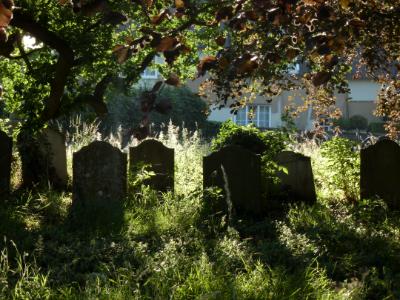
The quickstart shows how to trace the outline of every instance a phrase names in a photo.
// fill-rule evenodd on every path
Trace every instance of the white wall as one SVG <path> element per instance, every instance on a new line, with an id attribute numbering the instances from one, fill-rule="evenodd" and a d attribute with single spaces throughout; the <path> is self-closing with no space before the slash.
<path id="1" fill-rule="evenodd" d="M 224 108 L 212 110 L 211 111 L 210 115 L 208 116 L 208 120 L 211 121 L 224 122 L 231 119 L 232 121 L 233 119 L 233 114 L 230 114 L 230 109 L 225 107 Z"/>
<path id="2" fill-rule="evenodd" d="M 351 81 L 349 82 L 350 92 L 349 96 L 352 98 L 351 101 L 375 101 L 377 98 L 380 89 L 380 85 L 371 81 L 363 80 L 358 80 L 356 81 Z"/>

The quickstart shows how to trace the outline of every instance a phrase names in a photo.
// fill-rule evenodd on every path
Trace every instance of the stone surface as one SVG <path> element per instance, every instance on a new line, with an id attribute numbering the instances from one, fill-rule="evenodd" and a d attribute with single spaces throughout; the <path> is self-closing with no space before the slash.
<path id="1" fill-rule="evenodd" d="M 361 169 L 360 180 L 361 198 L 364 199 L 376 197 L 382 198 L 388 205 L 391 209 L 400 209 L 400 147 L 395 141 L 384 139 L 377 142 L 376 144 L 361 150 Z"/>
<path id="2" fill-rule="evenodd" d="M 223 190 L 228 210 L 231 206 L 234 214 L 241 216 L 260 216 L 265 213 L 266 203 L 262 200 L 261 193 L 262 189 L 261 184 L 261 162 L 259 156 L 247 150 L 237 146 L 228 146 L 203 158 L 203 182 L 204 188 L 216 186 Z"/>
<path id="3" fill-rule="evenodd" d="M 12 140 L 11 138 L 7 136 L 7 134 L 2 131 L 0 131 L 0 194 L 4 194 L 9 192 L 10 188 L 11 165 L 12 161 Z"/>
<path id="4" fill-rule="evenodd" d="M 47 128 L 42 131 L 40 138 L 40 149 L 46 159 L 46 167 L 48 176 L 48 180 L 53 187 L 60 188 L 66 188 L 68 183 L 67 162 L 66 152 L 65 137 L 64 135 L 50 128 Z"/>
<path id="5" fill-rule="evenodd" d="M 102 209 L 110 207 L 116 204 L 119 205 L 126 196 L 127 188 L 127 155 L 123 153 L 118 149 L 105 142 L 96 141 L 83 148 L 79 151 L 73 154 L 73 207 L 80 207 L 85 210 L 89 210 L 93 207 Z"/>
<path id="6" fill-rule="evenodd" d="M 38 184 L 42 184 L 46 185 L 50 183 L 54 189 L 64 189 L 67 187 L 68 179 L 66 153 L 65 139 L 63 135 L 57 131 L 47 128 L 36 134 L 29 132 L 21 132 L 18 138 L 18 148 L 22 164 L 22 171 L 23 187 L 30 188 Z"/>
<path id="7" fill-rule="evenodd" d="M 157 190 L 162 191 L 174 190 L 174 149 L 171 149 L 165 146 L 159 141 L 153 139 L 149 139 L 142 142 L 136 147 L 130 148 L 130 171 L 133 172 L 143 165 L 151 165 L 150 171 L 151 169 L 156 175 L 151 178 L 145 183 Z"/>
<path id="8" fill-rule="evenodd" d="M 299 153 L 288 151 L 282 151 L 276 157 L 276 162 L 281 166 L 287 168 L 287 174 L 284 172 L 278 172 L 278 176 L 280 180 L 280 187 L 281 191 L 288 195 L 288 201 L 299 201 L 311 204 L 315 203 L 316 199 L 314 180 L 310 158 Z"/>

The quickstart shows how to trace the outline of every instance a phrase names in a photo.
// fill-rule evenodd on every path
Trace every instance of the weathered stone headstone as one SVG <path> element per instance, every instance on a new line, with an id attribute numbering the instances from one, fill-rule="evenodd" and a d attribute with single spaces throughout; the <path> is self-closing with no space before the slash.
<path id="1" fill-rule="evenodd" d="M 142 142 L 136 147 L 130 148 L 130 171 L 135 172 L 141 165 L 150 166 L 150 170 L 154 172 L 156 176 L 152 176 L 146 183 L 158 191 L 166 191 L 174 189 L 174 149 L 171 149 L 165 146 L 159 141 L 153 139 L 149 139 Z"/>
<path id="2" fill-rule="evenodd" d="M 290 201 L 299 201 L 311 204 L 316 203 L 316 197 L 314 181 L 310 158 L 299 153 L 288 151 L 282 151 L 276 157 L 277 164 L 287 169 L 287 174 L 281 171 L 277 174 L 280 181 L 280 190 L 286 193 Z"/>
<path id="3" fill-rule="evenodd" d="M 380 197 L 387 203 L 390 208 L 396 209 L 400 209 L 400 146 L 392 140 L 384 139 L 369 147 L 361 150 L 361 169 L 360 180 L 361 198 L 364 199 L 376 197 Z"/>
<path id="4" fill-rule="evenodd" d="M 96 208 L 105 209 L 122 203 L 127 191 L 127 155 L 123 153 L 118 149 L 105 142 L 100 141 L 96 141 L 83 148 L 79 151 L 73 154 L 73 207 L 79 207 L 84 210 L 90 210 Z"/>
<path id="5" fill-rule="evenodd" d="M 221 188 L 224 192 L 225 199 L 227 203 L 227 208 L 231 207 L 235 215 L 242 216 L 259 216 L 265 213 L 265 204 L 261 196 L 262 192 L 261 181 L 261 164 L 260 157 L 252 152 L 237 146 L 227 146 L 218 151 L 213 153 L 208 156 L 203 158 L 203 182 L 204 188 L 215 186 Z"/>
<path id="6" fill-rule="evenodd" d="M 0 194 L 4 194 L 9 192 L 10 188 L 11 165 L 12 161 L 12 140 L 11 138 L 7 136 L 7 134 L 2 131 L 0 131 Z"/>
<path id="7" fill-rule="evenodd" d="M 41 183 L 45 184 L 50 183 L 55 189 L 65 189 L 68 182 L 66 152 L 65 139 L 62 134 L 50 128 L 46 128 L 36 134 L 25 132 L 18 137 L 18 143 L 19 153 L 21 157 L 22 165 L 22 172 L 23 186 L 28 188 Z"/>
<path id="8" fill-rule="evenodd" d="M 48 180 L 54 187 L 59 188 L 65 188 L 68 184 L 67 161 L 66 152 L 65 137 L 61 133 L 49 128 L 45 128 L 42 132 L 40 136 L 40 149 L 42 153 L 46 160 L 46 168 Z"/>

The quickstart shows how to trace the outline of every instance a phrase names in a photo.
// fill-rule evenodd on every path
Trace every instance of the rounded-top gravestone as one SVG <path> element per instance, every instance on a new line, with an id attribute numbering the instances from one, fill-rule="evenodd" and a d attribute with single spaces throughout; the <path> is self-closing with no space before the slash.
<path id="1" fill-rule="evenodd" d="M 104 208 L 106 209 L 116 203 L 122 203 L 126 195 L 127 189 L 127 156 L 118 149 L 105 142 L 100 141 L 96 141 L 83 148 L 79 151 L 73 154 L 73 207 L 80 207 L 89 211 L 91 207 Z"/>
<path id="2" fill-rule="evenodd" d="M 288 194 L 287 195 L 290 201 L 300 201 L 305 203 L 312 204 L 316 202 L 316 195 L 311 162 L 310 158 L 301 154 L 290 151 L 281 151 L 276 157 L 276 161 L 279 166 L 286 168 L 287 172 L 278 172 L 278 176 L 280 180 L 280 190 Z"/>
<path id="3" fill-rule="evenodd" d="M 394 141 L 387 139 L 382 139 L 373 145 L 361 150 L 361 167 L 360 180 L 361 198 L 365 199 L 377 197 L 382 198 L 388 205 L 391 209 L 400 209 L 400 146 Z"/>
<path id="4" fill-rule="evenodd" d="M 265 204 L 261 196 L 261 165 L 260 156 L 238 146 L 227 146 L 216 152 L 212 153 L 208 156 L 203 158 L 203 182 L 204 188 L 215 186 L 222 189 L 227 203 L 227 209 L 232 205 L 233 213 L 239 216 L 261 216 L 265 211 Z"/>
<path id="5" fill-rule="evenodd" d="M 163 191 L 174 190 L 174 149 L 171 149 L 165 146 L 159 141 L 152 139 L 142 141 L 137 147 L 130 148 L 130 171 L 134 174 L 142 166 L 149 166 L 149 169 L 156 174 L 145 182 L 147 184 L 159 191 Z"/>

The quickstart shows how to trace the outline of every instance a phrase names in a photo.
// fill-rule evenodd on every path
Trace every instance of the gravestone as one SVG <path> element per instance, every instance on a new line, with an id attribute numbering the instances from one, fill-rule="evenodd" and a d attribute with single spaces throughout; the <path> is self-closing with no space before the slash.
<path id="1" fill-rule="evenodd" d="M 279 186 L 281 192 L 284 192 L 288 196 L 289 200 L 299 201 L 311 204 L 316 203 L 316 195 L 311 162 L 310 158 L 299 153 L 288 151 L 281 151 L 276 157 L 276 163 L 281 166 L 287 169 L 287 174 L 280 170 L 277 175 L 280 180 Z"/>
<path id="2" fill-rule="evenodd" d="M 92 211 L 99 210 L 107 211 L 108 208 L 121 205 L 126 195 L 127 189 L 127 155 L 123 153 L 118 149 L 105 142 L 99 141 L 95 141 L 73 154 L 73 208 L 79 207 L 85 211 Z"/>
<path id="3" fill-rule="evenodd" d="M 12 161 L 12 140 L 7 134 L 0 130 L 0 194 L 5 194 L 9 192 L 10 188 L 11 165 Z"/>
<path id="4" fill-rule="evenodd" d="M 262 190 L 261 185 L 261 161 L 259 156 L 250 151 L 237 146 L 227 146 L 218 151 L 213 153 L 208 156 L 203 158 L 203 182 L 204 188 L 215 186 L 223 190 L 225 199 L 227 204 L 226 209 L 232 209 L 234 214 L 241 216 L 262 216 L 265 212 L 265 204 L 262 200 L 261 194 Z"/>
<path id="5" fill-rule="evenodd" d="M 46 165 L 47 179 L 53 187 L 57 188 L 62 189 L 66 188 L 68 183 L 67 162 L 66 152 L 65 137 L 61 133 L 49 128 L 45 128 L 41 133 L 39 140 L 40 150 L 46 160 Z"/>
<path id="6" fill-rule="evenodd" d="M 165 146 L 159 141 L 153 139 L 149 139 L 142 142 L 136 147 L 130 147 L 130 171 L 134 173 L 143 165 L 149 165 L 151 170 L 156 174 L 144 183 L 147 184 L 159 191 L 163 192 L 174 189 L 174 149 L 171 149 Z"/>
<path id="7" fill-rule="evenodd" d="M 65 140 L 64 136 L 59 132 L 49 128 L 46 128 L 35 134 L 28 132 L 21 133 L 18 137 L 18 147 L 22 165 L 22 171 L 23 187 L 30 188 L 38 184 L 45 184 L 50 183 L 54 189 L 64 189 L 67 187 L 68 179 Z"/>
<path id="8" fill-rule="evenodd" d="M 391 209 L 400 209 L 400 146 L 395 142 L 388 139 L 383 139 L 373 145 L 361 150 L 360 190 L 362 199 L 378 197 L 382 198 L 388 205 Z"/>

